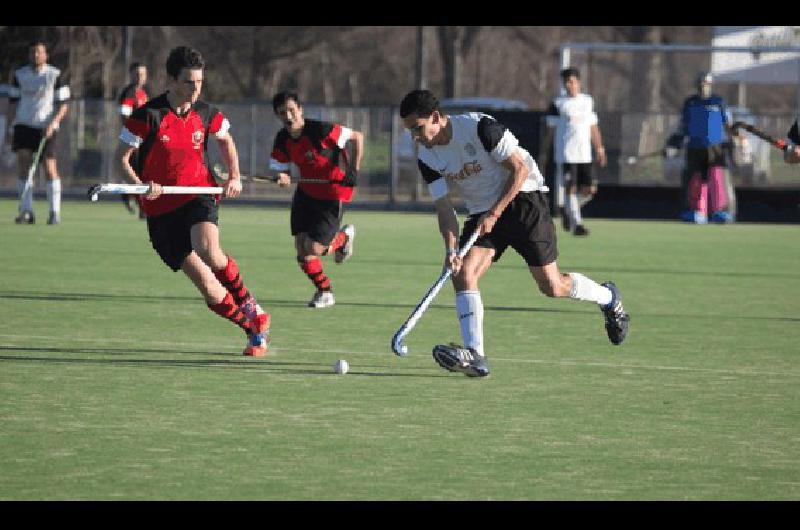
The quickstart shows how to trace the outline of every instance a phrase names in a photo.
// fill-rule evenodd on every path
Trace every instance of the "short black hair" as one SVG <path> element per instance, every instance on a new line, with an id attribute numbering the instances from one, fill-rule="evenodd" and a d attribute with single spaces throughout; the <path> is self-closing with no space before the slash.
<path id="1" fill-rule="evenodd" d="M 132 72 L 141 67 L 145 67 L 147 66 L 139 62 L 133 62 L 129 67 L 129 72 Z"/>
<path id="2" fill-rule="evenodd" d="M 41 45 L 42 46 L 47 50 L 49 48 L 47 44 L 44 40 L 40 39 L 32 40 L 28 48 L 32 49 L 37 46 Z"/>
<path id="3" fill-rule="evenodd" d="M 168 75 L 176 80 L 182 69 L 186 68 L 193 69 L 201 69 L 205 68 L 205 62 L 200 52 L 192 48 L 185 46 L 180 46 L 171 50 L 166 62 L 166 68 Z"/>
<path id="4" fill-rule="evenodd" d="M 580 80 L 580 72 L 577 68 L 573 67 L 569 67 L 562 70 L 560 74 L 562 81 L 566 81 L 569 77 L 573 76 Z"/>
<path id="5" fill-rule="evenodd" d="M 429 117 L 434 111 L 439 111 L 439 101 L 431 91 L 418 89 L 410 92 L 402 99 L 400 106 L 400 114 L 403 119 L 412 114 L 425 118 Z"/>
<path id="6" fill-rule="evenodd" d="M 278 112 L 278 108 L 290 100 L 294 100 L 297 105 L 300 105 L 300 102 L 297 93 L 293 91 L 283 91 L 276 94 L 272 99 L 272 104 L 274 112 L 276 113 Z"/>

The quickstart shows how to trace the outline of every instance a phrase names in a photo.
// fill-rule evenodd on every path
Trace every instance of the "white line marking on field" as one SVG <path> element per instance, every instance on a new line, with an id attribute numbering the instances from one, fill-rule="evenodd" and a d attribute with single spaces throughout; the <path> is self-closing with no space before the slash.
<path id="1" fill-rule="evenodd" d="M 504 352 L 500 352 L 495 355 L 491 355 L 490 360 L 496 362 L 572 366 L 607 368 L 625 370 L 637 369 L 646 370 L 700 372 L 746 376 L 763 376 L 794 377 L 800 378 L 800 373 L 794 372 L 771 372 L 755 370 L 741 370 L 675 366 L 628 364 L 586 361 L 503 358 Z M 273 344 L 272 353 L 294 352 L 323 353 L 328 354 L 358 356 L 397 357 L 388 350 L 384 352 L 345 350 L 293 347 L 284 345 L 278 346 Z M 98 338 L 71 338 L 72 343 L 93 343 L 105 345 L 112 343 L 128 345 L 135 344 L 143 349 L 162 346 L 175 347 L 176 343 L 169 341 L 145 341 L 130 339 Z M 216 353 L 229 351 L 233 353 L 238 352 L 238 347 L 230 341 L 223 343 L 184 343 L 180 346 L 188 349 L 193 348 L 210 353 L 216 349 Z M 0 339 L 18 339 L 29 345 L 34 341 L 46 341 L 62 343 L 63 339 L 45 336 L 0 334 Z M 0 346 L 26 348 L 31 347 L 21 344 L 0 344 Z"/>

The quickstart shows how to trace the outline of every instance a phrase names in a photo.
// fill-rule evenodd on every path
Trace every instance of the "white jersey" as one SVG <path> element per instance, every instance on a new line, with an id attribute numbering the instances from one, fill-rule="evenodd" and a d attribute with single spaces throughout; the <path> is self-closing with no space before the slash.
<path id="1" fill-rule="evenodd" d="M 559 163 L 592 163 L 591 134 L 591 126 L 598 124 L 598 118 L 593 109 L 593 98 L 587 94 L 582 93 L 573 98 L 566 95 L 557 97 L 551 106 L 547 120 L 548 126 L 556 125 L 555 160 Z"/>
<path id="2" fill-rule="evenodd" d="M 532 156 L 520 146 L 516 137 L 500 123 L 490 116 L 482 113 L 473 112 L 449 117 L 453 134 L 449 143 L 428 148 L 421 145 L 419 151 L 419 166 L 434 201 L 448 194 L 452 185 L 458 190 L 463 198 L 470 215 L 487 211 L 495 204 L 506 188 L 511 172 L 501 164 L 515 152 L 519 152 L 529 169 L 529 174 L 520 191 L 547 191 L 544 180 Z"/>
<path id="3" fill-rule="evenodd" d="M 9 93 L 10 102 L 18 102 L 14 123 L 36 128 L 45 128 L 52 119 L 56 105 L 64 102 L 70 99 L 70 90 L 63 78 L 59 69 L 47 63 L 39 72 L 31 66 L 27 65 L 15 71 L 13 84 Z"/>

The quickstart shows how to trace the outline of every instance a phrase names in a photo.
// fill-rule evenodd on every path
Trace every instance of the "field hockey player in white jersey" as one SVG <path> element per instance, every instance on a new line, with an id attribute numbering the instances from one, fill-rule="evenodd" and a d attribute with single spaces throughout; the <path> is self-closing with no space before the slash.
<path id="1" fill-rule="evenodd" d="M 446 254 L 444 265 L 451 268 L 463 344 L 435 345 L 432 355 L 438 364 L 449 371 L 460 372 L 472 377 L 484 377 L 490 374 L 483 341 L 483 305 L 478 282 L 509 245 L 525 260 L 540 291 L 550 297 L 566 297 L 598 304 L 604 315 L 607 334 L 612 343 L 621 345 L 627 333 L 629 318 L 622 305 L 619 289 L 611 282 L 599 284 L 579 273 L 561 273 L 556 262 L 558 254 L 555 230 L 550 216 L 544 180 L 534 160 L 510 131 L 490 116 L 482 113 L 470 113 L 452 116 L 443 114 L 434 94 L 426 90 L 413 90 L 401 101 L 400 112 L 405 127 L 420 145 L 418 165 L 434 201 Z M 465 202 L 469 214 L 459 240 L 459 224 L 449 193 L 453 189 L 459 191 Z M 481 234 L 464 258 L 459 258 L 458 250 L 476 230 Z"/>
<path id="2" fill-rule="evenodd" d="M 57 131 L 68 110 L 67 104 L 70 98 L 70 90 L 65 78 L 59 69 L 47 63 L 48 57 L 46 45 L 42 42 L 35 42 L 30 47 L 30 64 L 16 70 L 9 96 L 9 112 L 10 134 L 6 137 L 12 141 L 12 147 L 17 155 L 19 172 L 18 189 L 20 198 L 19 215 L 14 221 L 18 224 L 35 224 L 35 217 L 33 211 L 33 177 L 40 162 L 43 158 L 47 180 L 46 188 L 50 212 L 47 224 L 56 224 L 60 223 L 61 182 L 56 163 L 56 151 Z"/>

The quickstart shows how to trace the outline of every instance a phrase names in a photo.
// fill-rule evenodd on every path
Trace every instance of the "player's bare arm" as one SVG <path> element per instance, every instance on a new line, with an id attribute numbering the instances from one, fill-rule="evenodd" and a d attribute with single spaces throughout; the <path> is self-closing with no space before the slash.
<path id="1" fill-rule="evenodd" d="M 363 158 L 364 148 L 364 136 L 362 132 L 353 130 L 351 137 L 348 141 L 348 144 L 352 144 L 353 161 L 351 165 L 356 172 L 360 172 L 361 163 Z"/>
<path id="2" fill-rule="evenodd" d="M 481 232 L 482 235 L 490 233 L 498 219 L 508 205 L 516 196 L 523 185 L 529 174 L 529 170 L 522 157 L 519 150 L 518 150 L 501 163 L 503 166 L 510 171 L 510 174 L 503 192 L 493 207 L 483 214 L 479 220 L 477 227 Z"/>
<path id="3" fill-rule="evenodd" d="M 600 130 L 597 124 L 593 124 L 590 128 L 591 140 L 598 158 L 598 162 L 601 167 L 606 167 L 607 163 L 607 159 L 605 149 L 603 145 L 602 139 L 601 135 Z"/>
<path id="4" fill-rule="evenodd" d="M 61 103 L 56 113 L 53 118 L 48 125 L 45 131 L 46 138 L 50 138 L 53 134 L 60 126 L 60 124 L 66 114 L 69 106 L 65 103 Z"/>
<path id="5" fill-rule="evenodd" d="M 228 132 L 222 137 L 218 137 L 217 139 L 223 161 L 228 170 L 229 177 L 223 185 L 223 193 L 225 197 L 236 198 L 241 192 L 242 188 L 237 150 L 232 136 Z"/>
<path id="6" fill-rule="evenodd" d="M 13 123 L 16 117 L 17 103 L 16 101 L 10 101 L 9 99 L 7 109 L 7 120 L 8 128 L 7 132 L 5 136 L 5 142 L 10 145 L 12 144 L 13 128 Z"/>
<path id="7" fill-rule="evenodd" d="M 461 269 L 462 259 L 457 256 L 458 246 L 458 238 L 459 226 L 457 217 L 454 206 L 448 196 L 444 196 L 434 202 L 437 214 L 439 229 L 444 241 L 446 255 L 444 265 L 452 269 L 455 274 Z"/>

